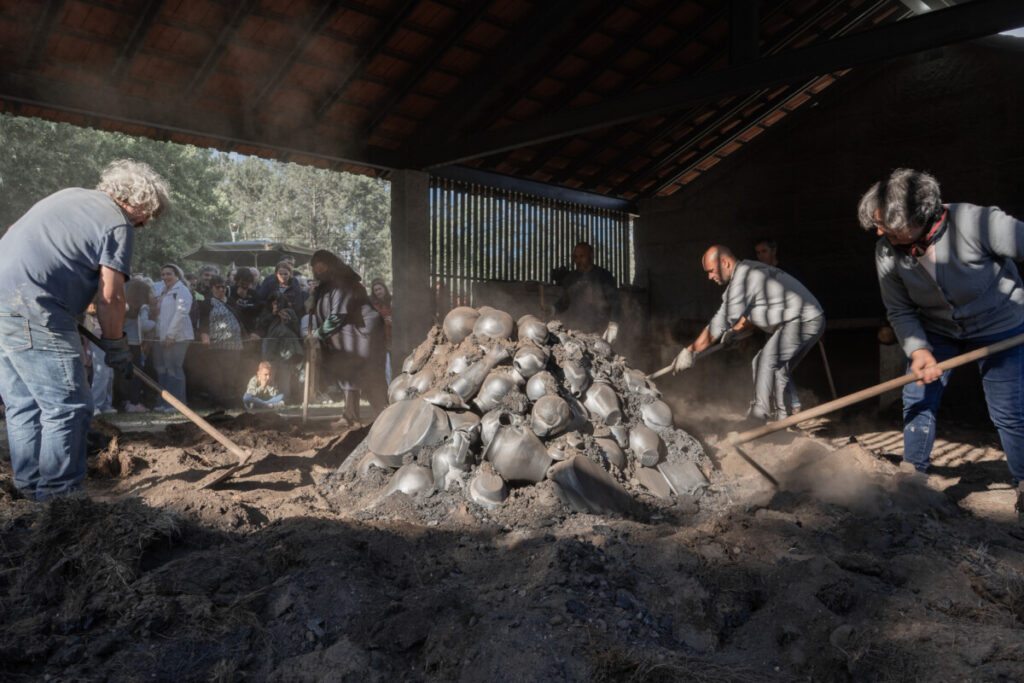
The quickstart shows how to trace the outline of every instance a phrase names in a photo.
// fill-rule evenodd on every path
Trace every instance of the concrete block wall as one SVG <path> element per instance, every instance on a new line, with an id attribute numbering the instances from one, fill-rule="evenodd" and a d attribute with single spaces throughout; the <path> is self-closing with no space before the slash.
<path id="1" fill-rule="evenodd" d="M 944 200 L 996 206 L 1024 218 L 1024 128 L 1019 122 L 1024 103 L 1024 39 L 996 37 L 863 68 L 845 77 L 823 93 L 818 103 L 794 113 L 672 197 L 642 201 L 636 228 L 638 272 L 650 292 L 653 336 L 675 350 L 670 333 L 689 334 L 685 319 L 694 333 L 717 309 L 722 289 L 706 280 L 699 263 L 701 252 L 713 242 L 728 244 L 742 258 L 754 258 L 752 241 L 762 234 L 772 235 L 780 244 L 780 259 L 800 270 L 806 284 L 821 301 L 830 320 L 880 317 L 884 315 L 872 262 L 875 237 L 858 228 L 855 208 L 864 190 L 895 167 L 906 166 L 931 171 L 941 182 Z M 840 394 L 866 386 L 879 359 L 869 334 L 828 332 L 831 362 L 839 367 Z"/>
<path id="2" fill-rule="evenodd" d="M 430 234 L 429 175 L 424 172 L 409 170 L 397 170 L 392 173 L 391 201 L 393 294 L 394 302 L 392 340 L 392 356 L 399 363 L 424 339 L 433 322 L 434 301 L 430 285 Z"/>

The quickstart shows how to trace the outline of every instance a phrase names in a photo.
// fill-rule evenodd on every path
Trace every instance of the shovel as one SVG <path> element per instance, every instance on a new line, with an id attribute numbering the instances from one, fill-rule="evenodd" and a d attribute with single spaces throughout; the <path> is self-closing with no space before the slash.
<path id="1" fill-rule="evenodd" d="M 698 360 L 730 346 L 734 343 L 741 341 L 751 336 L 752 333 L 749 332 L 735 337 L 733 342 L 728 345 L 724 345 L 720 343 L 715 344 L 695 354 L 694 361 Z M 656 379 L 672 371 L 674 363 L 670 364 L 648 375 L 646 379 Z"/>
<path id="2" fill-rule="evenodd" d="M 916 381 L 917 377 L 912 372 L 903 376 L 893 379 L 803 411 L 795 415 L 735 435 L 722 444 L 723 448 L 733 447 L 751 465 L 777 488 L 778 482 L 738 446 L 792 426 L 809 419 L 819 417 Z M 938 369 L 945 371 L 1015 347 L 1024 344 L 1024 334 L 1020 334 L 951 358 L 937 364 Z"/>
<path id="3" fill-rule="evenodd" d="M 252 455 L 252 451 L 243 449 L 173 395 L 133 364 L 134 373 L 145 384 L 159 394 L 162 399 L 175 408 L 204 431 L 220 443 L 231 453 L 239 459 L 238 463 L 228 469 L 212 480 L 203 484 L 200 488 L 211 488 L 226 480 L 236 471 L 247 464 Z M 101 346 L 101 340 L 83 326 L 78 325 L 79 332 L 97 346 Z"/>
<path id="4" fill-rule="evenodd" d="M 314 328 L 313 330 L 314 316 L 310 312 L 307 333 L 307 340 L 313 340 L 305 345 L 305 379 L 303 391 L 302 414 L 302 423 L 306 424 L 308 420 L 308 412 L 310 400 L 316 389 L 314 380 L 317 368 L 314 360 L 315 348 L 318 343 L 314 336 Z"/>

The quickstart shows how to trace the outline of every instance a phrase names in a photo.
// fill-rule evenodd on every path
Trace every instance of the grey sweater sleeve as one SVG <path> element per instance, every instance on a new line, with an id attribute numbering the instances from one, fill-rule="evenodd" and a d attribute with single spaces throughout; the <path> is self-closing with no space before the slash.
<path id="1" fill-rule="evenodd" d="M 724 293 L 722 304 L 708 325 L 709 332 L 713 338 L 719 338 L 725 330 L 733 326 L 743 317 L 747 314 L 750 307 L 751 278 L 752 270 L 742 262 L 738 262 Z"/>
<path id="2" fill-rule="evenodd" d="M 980 208 L 980 216 L 978 217 L 979 239 L 982 245 L 992 254 L 1015 260 L 1024 260 L 1024 221 L 1019 220 L 996 207 Z"/>
<path id="3" fill-rule="evenodd" d="M 888 319 L 896 335 L 905 354 L 909 358 L 914 351 L 921 349 L 932 350 L 920 321 L 917 307 L 898 272 L 897 256 L 891 246 L 885 243 L 885 237 L 876 244 L 876 268 L 882 299 L 888 313 Z"/>
<path id="4" fill-rule="evenodd" d="M 712 318 L 708 325 L 708 330 L 713 339 L 717 339 L 721 336 L 725 329 L 729 326 L 727 322 L 727 304 L 723 295 L 723 302 Z"/>

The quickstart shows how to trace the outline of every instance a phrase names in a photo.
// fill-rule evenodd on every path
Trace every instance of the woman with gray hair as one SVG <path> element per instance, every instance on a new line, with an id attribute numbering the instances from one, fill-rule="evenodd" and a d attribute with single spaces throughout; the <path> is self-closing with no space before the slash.
<path id="1" fill-rule="evenodd" d="M 860 225 L 877 233 L 875 260 L 880 290 L 893 331 L 909 361 L 908 371 L 919 380 L 903 387 L 904 449 L 901 470 L 911 477 L 925 481 L 934 442 L 937 413 L 950 371 L 941 371 L 939 362 L 1024 333 L 1024 285 L 1014 261 L 1024 260 L 1024 222 L 992 206 L 986 207 L 963 202 L 943 204 L 937 179 L 925 172 L 901 167 L 870 187 L 857 207 Z M 1024 346 L 1019 345 L 977 360 L 990 417 L 1000 436 L 1016 492 L 1020 521 L 1024 523 Z"/>

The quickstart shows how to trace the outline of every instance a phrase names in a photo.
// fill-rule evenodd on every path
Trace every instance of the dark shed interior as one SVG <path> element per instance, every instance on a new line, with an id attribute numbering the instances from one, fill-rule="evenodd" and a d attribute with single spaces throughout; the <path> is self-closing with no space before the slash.
<path id="1" fill-rule="evenodd" d="M 1016 38 L 988 36 L 1024 25 L 1024 4 L 1014 0 L 731 0 L 554 2 L 473 0 L 244 0 L 52 0 L 0 6 L 0 111 L 391 178 L 397 313 L 405 306 L 405 330 L 395 330 L 399 350 L 421 337 L 430 320 L 421 314 L 429 273 L 422 256 L 428 250 L 429 176 L 448 177 L 636 213 L 637 285 L 646 289 L 653 325 L 643 333 L 655 346 L 649 365 L 670 352 L 686 329 L 712 313 L 720 292 L 701 276 L 698 253 L 711 242 L 725 242 L 749 257 L 755 235 L 771 234 L 823 303 L 834 330 L 873 329 L 882 313 L 871 261 L 872 238 L 854 225 L 855 202 L 869 184 L 895 166 L 920 167 L 939 176 L 947 199 L 999 205 L 1011 213 L 1022 214 L 1017 168 L 1024 146 L 1014 115 L 1020 111 L 1021 51 Z"/>

